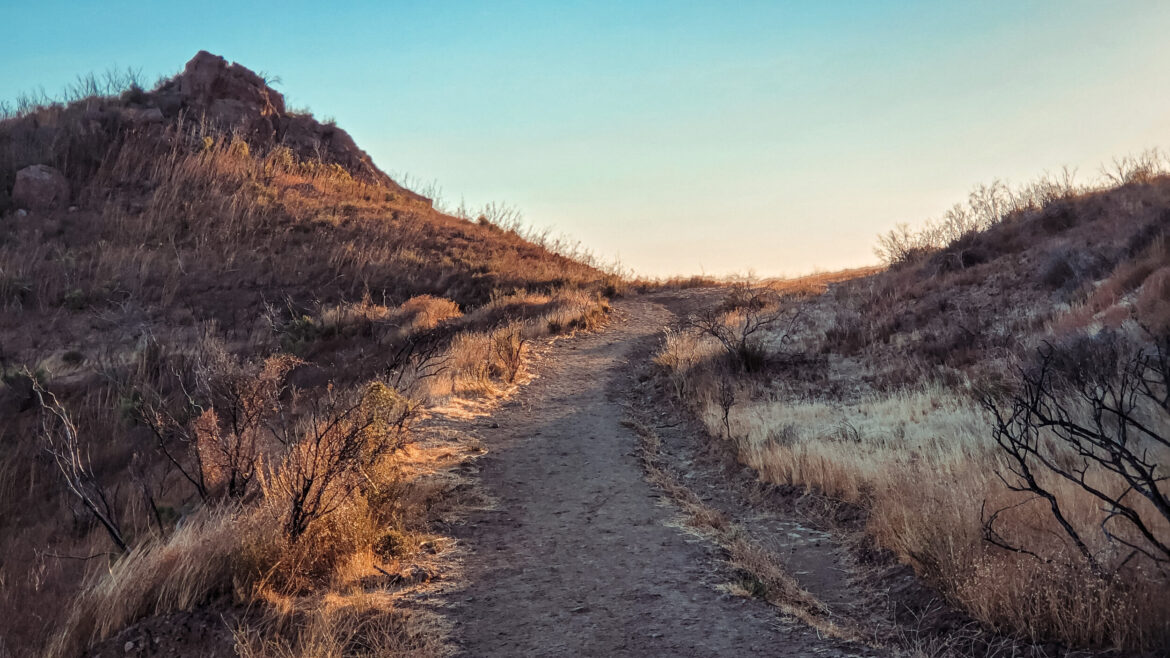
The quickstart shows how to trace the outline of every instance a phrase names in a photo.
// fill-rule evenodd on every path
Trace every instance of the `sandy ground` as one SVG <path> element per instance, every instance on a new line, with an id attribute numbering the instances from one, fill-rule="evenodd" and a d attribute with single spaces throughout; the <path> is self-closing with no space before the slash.
<path id="1" fill-rule="evenodd" d="M 735 577 L 720 559 L 718 547 L 679 528 L 677 513 L 645 479 L 638 460 L 636 435 L 620 423 L 627 413 L 637 358 L 643 358 L 675 315 L 663 305 L 645 297 L 619 301 L 612 326 L 600 333 L 557 342 L 538 361 L 535 380 L 488 418 L 469 428 L 489 452 L 478 461 L 480 484 L 496 504 L 451 529 L 467 552 L 464 567 L 467 586 L 447 594 L 448 613 L 453 616 L 457 648 L 466 655 L 732 655 L 745 653 L 788 656 L 874 655 L 873 651 L 824 637 L 759 600 L 730 595 L 721 587 Z M 836 566 L 830 551 L 801 539 L 803 569 L 816 571 L 816 554 L 824 553 L 823 567 Z"/>

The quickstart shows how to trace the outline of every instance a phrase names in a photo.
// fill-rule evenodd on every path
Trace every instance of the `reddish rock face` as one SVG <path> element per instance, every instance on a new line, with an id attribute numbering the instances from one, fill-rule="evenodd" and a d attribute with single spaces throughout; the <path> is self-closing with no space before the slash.
<path id="1" fill-rule="evenodd" d="M 333 125 L 324 125 L 307 115 L 291 114 L 286 111 L 283 95 L 269 87 L 263 78 L 247 68 L 205 51 L 201 51 L 185 65 L 184 71 L 151 95 L 151 101 L 159 107 L 166 116 L 175 117 L 181 110 L 241 135 L 253 145 L 263 148 L 278 145 L 285 145 L 302 158 L 317 158 L 341 165 L 352 174 L 390 186 L 406 196 L 429 202 L 429 200 L 398 185 L 376 167 L 371 159 L 345 131 Z"/>
<path id="2" fill-rule="evenodd" d="M 239 64 L 229 63 L 222 57 L 201 51 L 186 64 L 182 74 L 176 78 L 178 94 L 185 106 L 202 112 L 208 118 L 228 128 L 242 130 L 250 137 L 271 142 L 276 136 L 279 118 L 285 113 L 283 96 L 268 86 L 263 78 Z"/>
<path id="3" fill-rule="evenodd" d="M 17 171 L 12 196 L 13 201 L 18 208 L 33 210 L 45 210 L 61 208 L 69 203 L 69 185 L 64 176 L 57 170 L 46 165 L 33 165 Z"/>
<path id="4" fill-rule="evenodd" d="M 268 86 L 263 78 L 237 63 L 230 64 L 222 57 L 201 51 L 186 64 L 183 74 L 179 78 L 179 91 L 190 104 L 210 106 L 217 101 L 231 101 L 247 107 L 260 116 L 282 115 L 285 111 L 283 96 Z"/>

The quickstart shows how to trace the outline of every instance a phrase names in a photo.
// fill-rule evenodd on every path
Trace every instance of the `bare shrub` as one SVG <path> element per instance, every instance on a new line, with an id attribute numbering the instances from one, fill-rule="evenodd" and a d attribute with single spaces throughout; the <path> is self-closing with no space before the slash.
<path id="1" fill-rule="evenodd" d="M 381 382 L 372 382 L 358 395 L 340 395 L 330 391 L 324 400 L 314 403 L 304 419 L 282 430 L 280 438 L 289 447 L 280 463 L 261 472 L 260 481 L 266 501 L 280 508 L 285 536 L 294 541 L 302 535 L 311 523 L 336 511 L 359 485 L 363 471 L 381 457 L 403 447 L 407 438 L 408 425 L 419 405 Z"/>
<path id="2" fill-rule="evenodd" d="M 248 362 L 228 353 L 219 342 L 207 340 L 189 378 L 177 373 L 177 381 L 193 379 L 193 390 L 184 390 L 177 400 L 158 391 L 148 390 L 139 408 L 139 417 L 153 433 L 159 450 L 206 501 L 222 498 L 242 499 L 251 492 L 260 457 L 275 444 L 273 425 L 282 412 L 280 398 L 284 391 L 286 375 L 302 362 L 288 355 L 278 355 L 262 360 Z"/>
<path id="3" fill-rule="evenodd" d="M 118 514 L 112 498 L 94 473 L 87 447 L 83 448 L 77 427 L 67 410 L 54 394 L 48 392 L 32 372 L 25 371 L 25 375 L 31 383 L 33 392 L 40 405 L 42 413 L 41 437 L 44 449 L 52 458 L 69 491 L 97 520 L 120 551 L 126 552 L 130 550 L 118 518 Z"/>
<path id="4" fill-rule="evenodd" d="M 723 305 L 705 310 L 690 317 L 686 322 L 687 326 L 715 339 L 721 344 L 732 367 L 737 371 L 756 372 L 763 368 L 769 356 L 769 348 L 764 339 L 768 337 L 773 345 L 783 346 L 790 342 L 801 317 L 800 307 L 796 305 L 783 305 L 779 294 L 770 288 L 756 286 L 748 282 L 734 284 Z"/>
<path id="5" fill-rule="evenodd" d="M 279 402 L 287 373 L 302 362 L 288 355 L 277 355 L 256 363 L 244 364 L 221 349 L 216 349 L 201 363 L 196 375 L 201 394 L 209 405 L 190 425 L 190 434 L 205 485 L 210 491 L 222 490 L 229 498 L 242 498 L 248 493 L 267 439 L 271 436 L 270 422 L 281 410 Z"/>
<path id="6" fill-rule="evenodd" d="M 896 227 L 885 234 L 878 237 L 878 243 L 874 250 L 875 255 L 885 264 L 893 266 L 911 262 L 935 249 L 940 246 L 929 230 L 913 231 L 907 223 L 899 223 Z"/>
<path id="7" fill-rule="evenodd" d="M 522 327 L 515 323 L 495 331 L 491 335 L 491 341 L 492 355 L 491 370 L 493 374 L 509 384 L 514 383 L 523 366 L 523 355 L 527 340 L 524 336 Z"/>
<path id="8" fill-rule="evenodd" d="M 1162 339 L 1152 353 L 1140 351 L 1126 358 L 1115 341 L 1086 339 L 1076 348 L 1057 348 L 1050 345 L 1042 349 L 1036 369 L 1022 373 L 1020 390 L 1005 401 L 986 394 L 982 402 L 994 418 L 994 439 L 1009 458 L 1004 483 L 1011 490 L 1044 499 L 1052 515 L 1077 550 L 1095 572 L 1113 571 L 1141 556 L 1164 568 L 1170 563 L 1170 496 L 1166 490 L 1164 473 L 1170 440 L 1161 430 L 1170 419 L 1170 340 Z M 1109 557 L 1093 551 L 1083 536 L 1087 529 L 1075 525 L 1052 490 L 1044 484 L 1041 473 L 1053 474 L 1094 496 L 1107 514 L 1098 527 L 1113 549 Z M 994 525 L 1002 510 L 993 511 L 984 524 L 985 539 L 999 547 L 1040 557 L 1031 549 L 1011 543 Z M 1062 388 L 1072 389 L 1073 401 L 1065 401 Z"/>
<path id="9" fill-rule="evenodd" d="M 1167 160 L 1165 155 L 1157 149 L 1149 149 L 1139 154 L 1114 158 L 1110 166 L 1103 166 L 1101 171 L 1107 180 L 1114 185 L 1121 185 L 1133 183 L 1148 183 L 1158 176 L 1165 174 L 1167 170 Z"/>
<path id="10" fill-rule="evenodd" d="M 1021 201 L 1003 182 L 997 180 L 990 184 L 978 186 L 969 194 L 967 204 L 955 204 L 938 219 L 925 222 L 920 229 L 912 230 L 907 223 L 898 224 L 895 228 L 878 238 L 875 254 L 887 265 L 894 266 L 912 262 L 932 252 L 958 244 L 976 233 L 987 229 L 999 223 L 1010 213 L 1020 209 Z M 959 268 L 967 266 L 971 257 L 959 252 L 957 256 Z"/>

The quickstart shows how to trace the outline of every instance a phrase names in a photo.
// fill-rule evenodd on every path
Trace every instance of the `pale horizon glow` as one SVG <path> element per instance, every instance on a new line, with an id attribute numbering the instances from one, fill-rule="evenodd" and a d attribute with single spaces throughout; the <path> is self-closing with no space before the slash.
<path id="1" fill-rule="evenodd" d="M 338 121 L 385 171 L 439 184 L 448 206 L 501 203 L 517 207 L 529 223 L 574 237 L 607 261 L 615 259 L 642 275 L 755 273 L 775 276 L 871 264 L 876 236 L 899 222 L 920 223 L 965 198 L 972 186 L 998 179 L 1018 184 L 1068 165 L 1089 181 L 1104 162 L 1170 143 L 1170 2 L 934 2 L 562 3 L 280 3 L 279 8 L 222 1 L 166 6 L 151 3 L 5 2 L 2 10 L 11 29 L 0 44 L 0 100 L 42 87 L 51 94 L 82 74 L 116 65 L 141 69 L 147 81 L 176 72 L 201 48 L 276 76 L 289 104 Z"/>

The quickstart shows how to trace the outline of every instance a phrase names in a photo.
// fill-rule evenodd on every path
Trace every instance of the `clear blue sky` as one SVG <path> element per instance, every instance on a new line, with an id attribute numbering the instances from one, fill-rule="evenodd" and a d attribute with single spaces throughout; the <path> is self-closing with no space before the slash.
<path id="1" fill-rule="evenodd" d="M 293 105 L 336 118 L 385 170 L 440 184 L 449 202 L 505 202 L 520 208 L 531 223 L 563 231 L 644 274 L 745 272 L 789 274 L 870 263 L 875 235 L 899 221 L 919 222 L 963 199 L 974 184 L 998 178 L 1019 182 L 1068 164 L 1091 176 L 1112 157 L 1170 143 L 1170 2 L 950 2 L 422 2 L 282 3 L 214 2 L 152 3 L 0 0 L 6 35 L 0 41 L 0 99 L 41 86 L 51 93 L 82 73 L 117 65 L 141 68 L 149 79 L 176 72 L 197 50 L 205 49 L 283 78 L 279 87 Z"/>

